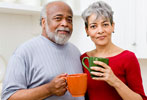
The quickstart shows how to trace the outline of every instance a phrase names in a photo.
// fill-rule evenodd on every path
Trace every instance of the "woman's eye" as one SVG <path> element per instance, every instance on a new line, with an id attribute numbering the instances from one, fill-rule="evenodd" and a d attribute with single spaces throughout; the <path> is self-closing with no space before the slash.
<path id="1" fill-rule="evenodd" d="M 109 24 L 102 24 L 105 26 L 109 26 Z"/>
<path id="2" fill-rule="evenodd" d="M 93 29 L 97 27 L 94 25 L 89 27 L 92 28 L 93 28 Z"/>

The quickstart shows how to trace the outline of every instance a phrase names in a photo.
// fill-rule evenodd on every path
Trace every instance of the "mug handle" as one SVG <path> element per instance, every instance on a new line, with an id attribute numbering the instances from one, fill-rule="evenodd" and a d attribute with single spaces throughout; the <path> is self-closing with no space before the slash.
<path id="1" fill-rule="evenodd" d="M 82 60 L 82 63 L 85 68 L 90 72 L 90 69 L 85 65 L 84 60 L 87 59 L 88 59 L 89 62 L 89 58 L 88 57 L 84 57 Z"/>

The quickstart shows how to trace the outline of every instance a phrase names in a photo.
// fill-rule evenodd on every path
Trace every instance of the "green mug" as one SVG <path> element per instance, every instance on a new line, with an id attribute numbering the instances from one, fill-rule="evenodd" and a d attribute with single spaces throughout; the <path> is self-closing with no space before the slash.
<path id="1" fill-rule="evenodd" d="M 102 67 L 102 66 L 94 64 L 93 61 L 100 61 L 106 63 L 108 66 L 109 62 L 109 59 L 105 58 L 93 57 L 84 57 L 82 60 L 82 64 L 89 72 L 93 71 L 90 69 L 90 67 L 95 66 Z M 87 59 L 88 59 L 89 64 L 89 68 L 85 65 L 84 60 Z M 95 77 L 95 76 L 91 74 L 91 77 Z"/>

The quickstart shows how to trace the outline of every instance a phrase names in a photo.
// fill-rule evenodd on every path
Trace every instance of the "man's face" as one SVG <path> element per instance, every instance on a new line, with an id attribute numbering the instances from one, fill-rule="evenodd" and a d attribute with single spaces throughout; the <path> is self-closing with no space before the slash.
<path id="1" fill-rule="evenodd" d="M 68 6 L 52 6 L 54 7 L 47 8 L 47 12 L 46 27 L 46 32 L 48 36 L 49 39 L 58 44 L 65 44 L 67 42 L 71 35 L 72 31 L 72 13 Z"/>

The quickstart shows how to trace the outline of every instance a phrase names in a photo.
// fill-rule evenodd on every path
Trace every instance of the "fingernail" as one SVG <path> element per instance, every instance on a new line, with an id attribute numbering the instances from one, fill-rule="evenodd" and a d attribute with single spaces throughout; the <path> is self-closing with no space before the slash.
<path id="1" fill-rule="evenodd" d="M 89 72 L 92 74 L 93 74 L 93 72 Z"/>
<path id="2" fill-rule="evenodd" d="M 65 73 L 63 74 L 67 75 L 69 74 Z"/>
<path id="3" fill-rule="evenodd" d="M 98 63 L 98 61 L 93 61 L 94 63 Z"/>
<path id="4" fill-rule="evenodd" d="M 92 61 L 95 63 L 97 61 Z"/>

